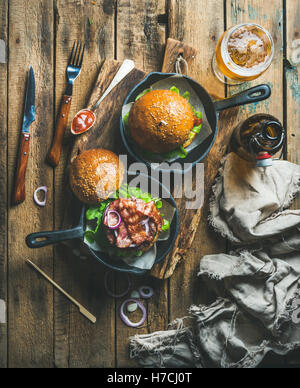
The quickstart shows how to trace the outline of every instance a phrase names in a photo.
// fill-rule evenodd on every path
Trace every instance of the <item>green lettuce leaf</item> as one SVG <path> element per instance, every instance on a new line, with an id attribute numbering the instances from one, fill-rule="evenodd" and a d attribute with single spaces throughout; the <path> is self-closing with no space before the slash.
<path id="1" fill-rule="evenodd" d="M 183 146 L 181 146 L 176 149 L 172 151 L 168 152 L 170 153 L 165 153 L 164 155 L 167 159 L 171 159 L 175 157 L 178 157 L 184 159 L 189 154 Z"/>
<path id="2" fill-rule="evenodd" d="M 135 101 L 136 101 L 142 97 L 146 94 L 152 90 L 150 89 L 151 88 L 147 89 L 142 92 L 136 97 Z"/>
<path id="3" fill-rule="evenodd" d="M 194 113 L 197 118 L 199 119 L 203 119 L 203 116 L 201 111 L 195 111 L 195 113 Z"/>
<path id="4" fill-rule="evenodd" d="M 173 86 L 169 89 L 172 91 L 178 94 L 180 94 L 179 89 L 177 87 Z"/>
<path id="5" fill-rule="evenodd" d="M 130 112 L 128 112 L 125 116 L 124 114 L 123 121 L 124 126 L 128 127 L 126 126 L 128 126 L 129 116 Z"/>
<path id="6" fill-rule="evenodd" d="M 170 229 L 170 222 L 168 220 L 164 219 L 163 218 L 164 224 L 162 226 L 162 231 L 166 231 Z"/>
<path id="7" fill-rule="evenodd" d="M 190 93 L 187 91 L 183 93 L 182 97 L 186 99 L 188 102 L 190 98 Z"/>
<path id="8" fill-rule="evenodd" d="M 195 126 L 192 130 L 191 132 L 198 134 L 199 134 L 202 128 L 202 124 L 198 125 L 200 126 Z"/>

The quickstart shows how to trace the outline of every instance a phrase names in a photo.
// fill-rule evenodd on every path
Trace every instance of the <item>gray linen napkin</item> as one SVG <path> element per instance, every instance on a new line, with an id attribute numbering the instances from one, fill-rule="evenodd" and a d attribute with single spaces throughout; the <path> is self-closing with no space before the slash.
<path id="1" fill-rule="evenodd" d="M 233 154 L 229 154 L 225 159 L 214 186 L 210 206 L 211 212 L 210 221 L 215 230 L 236 244 L 245 245 L 228 254 L 209 255 L 202 258 L 200 265 L 199 280 L 205 282 L 206 286 L 216 294 L 216 301 L 209 306 L 190 306 L 191 328 L 183 327 L 183 320 L 177 320 L 178 328 L 167 331 L 131 337 L 131 357 L 137 358 L 142 366 L 151 367 L 256 367 L 270 351 L 282 355 L 300 347 L 300 325 L 295 323 L 295 315 L 298 306 L 292 303 L 300 297 L 300 235 L 298 230 L 300 222 L 300 210 L 286 210 L 299 190 L 300 167 L 284 161 L 275 161 L 272 167 L 258 169 Z"/>
<path id="2" fill-rule="evenodd" d="M 295 195 L 300 189 L 299 183 L 300 177 L 300 166 L 285 161 L 273 160 L 273 166 L 269 167 L 256 168 L 252 163 L 245 161 L 234 153 L 230 153 L 225 159 L 213 188 L 213 193 L 210 203 L 210 220 L 215 230 L 235 244 L 247 244 L 263 240 L 286 231 L 300 223 L 300 210 L 286 210 L 290 205 Z"/>

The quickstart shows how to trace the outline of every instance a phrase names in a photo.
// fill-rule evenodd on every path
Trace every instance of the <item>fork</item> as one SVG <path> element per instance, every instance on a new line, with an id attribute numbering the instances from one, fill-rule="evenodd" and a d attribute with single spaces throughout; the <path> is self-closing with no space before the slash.
<path id="1" fill-rule="evenodd" d="M 72 50 L 66 71 L 67 75 L 68 84 L 64 95 L 62 99 L 58 118 L 56 126 L 54 138 L 50 149 L 47 156 L 47 160 L 53 167 L 57 166 L 60 160 L 61 153 L 64 136 L 68 121 L 72 98 L 74 81 L 76 80 L 80 73 L 84 55 L 85 46 L 80 43 L 75 41 Z"/>

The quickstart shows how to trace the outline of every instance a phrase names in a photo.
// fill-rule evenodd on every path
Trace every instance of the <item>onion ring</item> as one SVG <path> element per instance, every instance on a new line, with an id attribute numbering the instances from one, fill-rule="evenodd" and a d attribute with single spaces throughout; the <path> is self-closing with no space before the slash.
<path id="1" fill-rule="evenodd" d="M 104 282 L 104 286 L 106 291 L 108 295 L 114 298 L 121 298 L 127 295 L 130 289 L 131 285 L 130 275 L 128 274 L 127 273 L 128 285 L 127 290 L 120 294 L 115 294 L 109 289 L 108 284 L 108 280 L 109 274 L 113 273 L 113 271 L 108 271 L 105 273 Z"/>
<path id="2" fill-rule="evenodd" d="M 104 223 L 106 223 L 107 217 L 107 213 L 109 209 L 109 205 L 108 205 L 105 210 L 104 217 Z"/>
<path id="3" fill-rule="evenodd" d="M 124 301 L 120 307 L 120 317 L 123 322 L 128 326 L 134 328 L 136 328 L 142 325 L 145 321 L 147 317 L 147 314 L 145 306 L 139 301 L 135 299 L 128 299 Z M 125 313 L 124 312 L 124 308 L 129 302 L 136 303 L 141 310 L 143 314 L 143 315 L 140 321 L 136 323 L 131 322 Z"/>
<path id="4" fill-rule="evenodd" d="M 106 216 L 107 222 L 107 226 L 111 229 L 113 230 L 118 229 L 122 221 L 120 214 L 116 211 L 115 210 L 112 210 L 108 211 Z M 118 218 L 118 220 L 116 224 L 114 225 L 110 225 L 110 215 L 113 214 L 117 216 Z"/>
<path id="5" fill-rule="evenodd" d="M 154 291 L 153 288 L 152 288 L 148 286 L 141 286 L 138 290 L 140 295 L 142 299 L 149 299 L 154 295 Z"/>
<path id="6" fill-rule="evenodd" d="M 150 230 L 149 222 L 146 222 L 144 225 L 146 234 L 149 236 Z"/>
<path id="7" fill-rule="evenodd" d="M 47 197 L 48 188 L 45 186 L 43 186 L 36 189 L 33 196 L 34 200 L 34 201 L 37 205 L 41 207 L 45 207 L 46 203 Z M 39 200 L 37 196 L 37 194 L 39 191 L 43 191 L 44 193 L 44 200 L 42 201 Z"/>
<path id="8" fill-rule="evenodd" d="M 145 219 L 146 220 L 141 221 L 141 225 L 144 225 L 149 222 L 149 217 Z"/>

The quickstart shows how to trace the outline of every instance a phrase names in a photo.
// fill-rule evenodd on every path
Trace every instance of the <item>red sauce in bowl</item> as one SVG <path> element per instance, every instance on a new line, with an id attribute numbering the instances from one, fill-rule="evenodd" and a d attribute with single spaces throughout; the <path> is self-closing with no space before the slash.
<path id="1" fill-rule="evenodd" d="M 72 133 L 77 135 L 85 132 L 91 128 L 95 122 L 95 116 L 93 112 L 89 110 L 82 110 L 75 116 L 72 122 L 72 130 L 71 128 Z"/>

